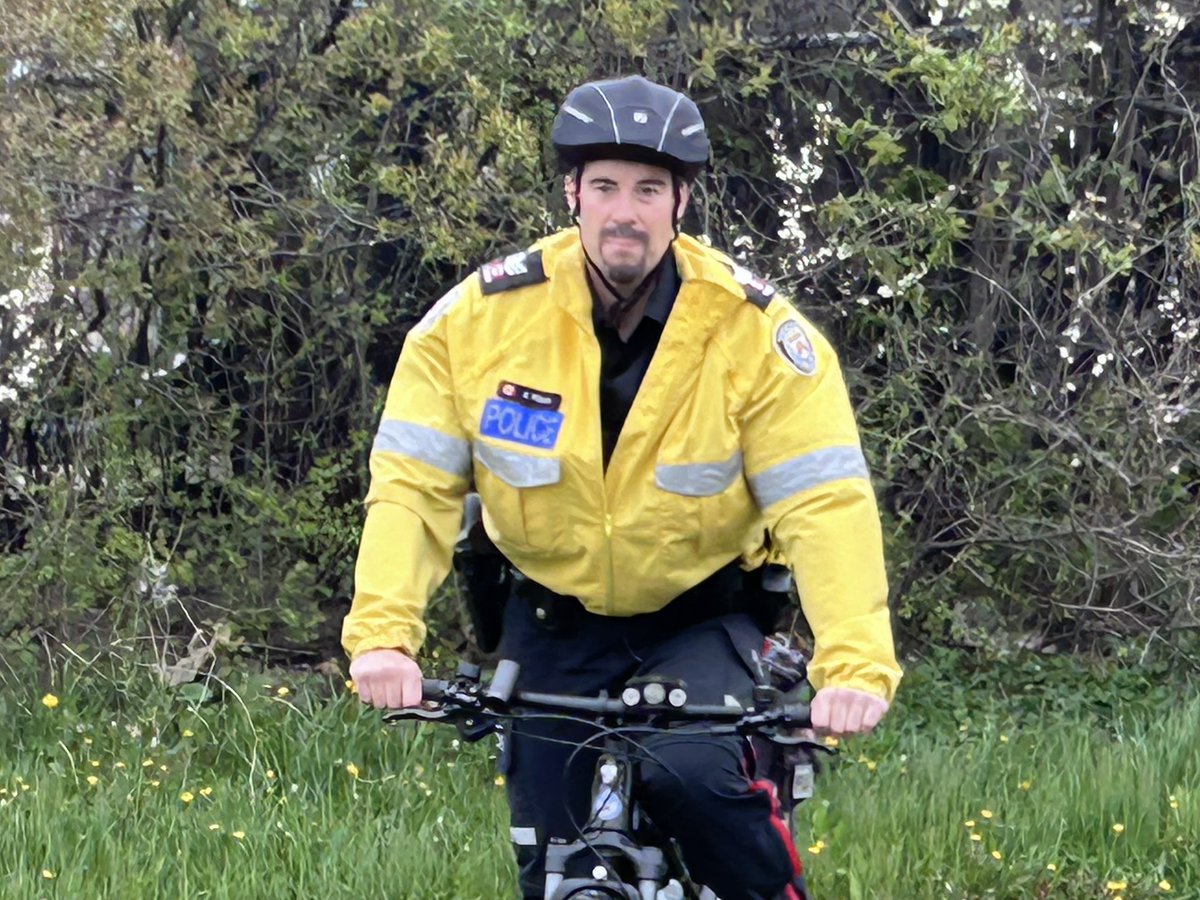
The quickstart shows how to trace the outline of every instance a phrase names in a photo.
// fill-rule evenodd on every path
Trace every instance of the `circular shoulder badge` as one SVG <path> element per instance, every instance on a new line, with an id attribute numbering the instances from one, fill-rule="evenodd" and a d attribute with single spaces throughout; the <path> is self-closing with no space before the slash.
<path id="1" fill-rule="evenodd" d="M 781 324 L 776 331 L 774 345 L 778 354 L 799 373 L 808 376 L 813 375 L 817 369 L 816 353 L 812 343 L 802 325 L 794 319 L 789 319 Z"/>

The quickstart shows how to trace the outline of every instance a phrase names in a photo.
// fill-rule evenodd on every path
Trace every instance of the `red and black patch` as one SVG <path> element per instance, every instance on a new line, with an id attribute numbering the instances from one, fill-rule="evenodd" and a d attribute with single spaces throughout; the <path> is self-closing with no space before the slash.
<path id="1" fill-rule="evenodd" d="M 776 288 L 764 279 L 757 276 L 737 264 L 731 264 L 732 272 L 735 281 L 743 288 L 747 299 L 761 310 L 765 310 L 777 293 Z"/>
<path id="2" fill-rule="evenodd" d="M 530 408 L 554 411 L 560 408 L 562 400 L 561 395 L 554 393 L 530 388 L 510 382 L 502 381 L 499 386 L 497 393 L 500 397 Z"/>
<path id="3" fill-rule="evenodd" d="M 496 259 L 481 266 L 479 270 L 482 294 L 493 294 L 546 281 L 547 277 L 543 268 L 541 250 L 530 252 L 524 251 Z"/>

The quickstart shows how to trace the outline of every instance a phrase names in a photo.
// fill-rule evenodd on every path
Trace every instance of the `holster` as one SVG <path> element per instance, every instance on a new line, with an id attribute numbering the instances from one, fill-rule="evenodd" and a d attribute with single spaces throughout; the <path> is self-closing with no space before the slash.
<path id="1" fill-rule="evenodd" d="M 511 589 L 512 571 L 507 561 L 487 535 L 482 524 L 480 501 L 477 494 L 469 494 L 465 505 L 463 526 L 454 549 L 453 564 L 472 624 L 475 641 L 481 651 L 491 653 L 497 648 L 500 639 L 505 605 Z"/>

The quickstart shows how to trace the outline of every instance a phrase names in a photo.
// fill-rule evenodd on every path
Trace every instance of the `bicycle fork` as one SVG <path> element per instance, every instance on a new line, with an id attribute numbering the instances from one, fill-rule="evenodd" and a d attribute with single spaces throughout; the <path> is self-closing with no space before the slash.
<path id="1" fill-rule="evenodd" d="M 592 790 L 591 812 L 581 839 L 571 843 L 549 843 L 546 849 L 544 900 L 550 900 L 597 881 L 608 881 L 614 887 L 620 884 L 619 873 L 612 872 L 601 860 L 628 860 L 636 874 L 638 893 L 629 900 L 655 900 L 668 870 L 664 854 L 660 848 L 639 846 L 627 837 L 632 833 L 631 806 L 633 772 L 630 760 L 604 752 L 597 762 Z M 565 875 L 569 860 L 584 854 L 599 858 L 591 873 L 591 879 L 566 879 Z"/>

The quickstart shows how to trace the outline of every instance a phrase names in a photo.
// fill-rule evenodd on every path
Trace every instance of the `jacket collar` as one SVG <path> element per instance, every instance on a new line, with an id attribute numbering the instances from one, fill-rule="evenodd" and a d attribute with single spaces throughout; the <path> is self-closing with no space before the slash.
<path id="1" fill-rule="evenodd" d="M 586 280 L 586 265 L 577 228 L 568 228 L 543 238 L 533 248 L 541 250 L 543 268 L 551 284 L 551 290 L 556 300 L 585 328 L 591 328 L 591 297 Z M 672 245 L 677 270 L 682 283 L 680 292 L 688 292 L 689 283 L 704 284 L 719 289 L 714 296 L 711 292 L 705 301 L 718 307 L 702 318 L 710 321 L 713 327 L 733 310 L 725 308 L 728 301 L 744 302 L 745 294 L 733 277 L 731 264 L 723 254 L 687 234 L 680 234 Z"/>

